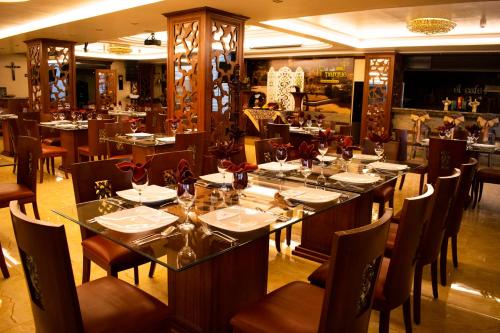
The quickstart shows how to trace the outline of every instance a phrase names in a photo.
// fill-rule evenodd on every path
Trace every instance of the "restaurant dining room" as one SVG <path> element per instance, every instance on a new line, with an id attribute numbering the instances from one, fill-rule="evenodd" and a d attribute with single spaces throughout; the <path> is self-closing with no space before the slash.
<path id="1" fill-rule="evenodd" d="M 131 332 L 222 333 L 500 332 L 500 1 L 419 0 L 342 1 L 304 0 L 203 1 L 133 0 L 0 0 L 0 332 L 79 333 Z"/>

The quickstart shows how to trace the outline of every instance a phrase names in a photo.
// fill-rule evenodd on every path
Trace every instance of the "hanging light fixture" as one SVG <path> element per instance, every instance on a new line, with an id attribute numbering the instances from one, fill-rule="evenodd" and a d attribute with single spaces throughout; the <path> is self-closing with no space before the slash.
<path id="1" fill-rule="evenodd" d="M 427 35 L 442 34 L 447 33 L 452 30 L 456 27 L 456 23 L 450 19 L 442 18 L 422 17 L 424 18 L 416 18 L 411 20 L 407 23 L 407 27 L 411 32 L 418 33 L 422 33 Z"/>

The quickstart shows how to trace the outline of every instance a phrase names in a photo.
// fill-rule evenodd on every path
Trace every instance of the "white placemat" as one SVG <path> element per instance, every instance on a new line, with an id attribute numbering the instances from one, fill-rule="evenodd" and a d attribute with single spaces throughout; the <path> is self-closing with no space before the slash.
<path id="1" fill-rule="evenodd" d="M 341 195 L 340 193 L 318 189 L 303 187 L 298 187 L 290 190 L 282 191 L 281 194 L 287 199 L 292 199 L 303 202 L 310 203 L 322 203 L 337 200 Z"/>
<path id="2" fill-rule="evenodd" d="M 402 171 L 407 169 L 409 165 L 403 164 L 390 163 L 384 162 L 380 162 L 379 161 L 368 164 L 369 167 L 377 169 L 393 171 Z"/>
<path id="3" fill-rule="evenodd" d="M 276 220 L 276 216 L 253 209 L 237 205 L 217 210 L 198 216 L 200 220 L 214 227 L 234 232 L 245 232 L 258 229 L 267 226 Z"/>
<path id="4" fill-rule="evenodd" d="M 175 190 L 155 185 L 150 185 L 143 190 L 141 194 L 141 199 L 142 203 L 149 204 L 156 204 L 176 198 L 177 194 Z M 130 201 L 139 202 L 139 193 L 134 189 L 127 189 L 129 190 L 118 191 L 115 193 L 119 196 Z"/>
<path id="5" fill-rule="evenodd" d="M 214 174 L 209 174 L 200 176 L 201 179 L 206 181 L 209 182 L 217 184 L 231 184 L 233 181 L 233 174 L 231 173 L 226 173 L 224 179 L 224 174 L 220 173 L 212 173 Z"/>
<path id="6" fill-rule="evenodd" d="M 379 176 L 375 175 L 366 174 L 362 174 L 347 172 L 342 172 L 344 173 L 340 173 L 330 176 L 329 178 L 334 180 L 358 184 L 369 184 L 374 183 L 380 180 L 381 179 Z"/>
<path id="7" fill-rule="evenodd" d="M 300 166 L 296 164 L 284 163 L 281 167 L 278 162 L 271 162 L 267 163 L 261 164 L 258 165 L 259 169 L 261 169 L 271 171 L 289 171 L 296 170 L 300 168 Z"/>
<path id="8" fill-rule="evenodd" d="M 119 211 L 101 216 L 95 218 L 96 222 L 111 230 L 126 233 L 138 233 L 153 230 L 164 227 L 176 221 L 178 217 L 163 211 L 144 206 L 140 206 L 133 208 Z"/>

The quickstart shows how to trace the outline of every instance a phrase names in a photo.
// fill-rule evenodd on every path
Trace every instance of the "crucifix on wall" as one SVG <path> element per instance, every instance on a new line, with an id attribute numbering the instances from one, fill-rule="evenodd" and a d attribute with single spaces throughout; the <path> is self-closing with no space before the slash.
<path id="1" fill-rule="evenodd" d="M 13 63 L 15 62 L 11 62 L 9 66 L 5 66 L 5 68 L 7 68 L 11 69 L 12 80 L 15 81 L 15 69 L 17 68 L 21 68 L 21 66 L 17 66 Z"/>

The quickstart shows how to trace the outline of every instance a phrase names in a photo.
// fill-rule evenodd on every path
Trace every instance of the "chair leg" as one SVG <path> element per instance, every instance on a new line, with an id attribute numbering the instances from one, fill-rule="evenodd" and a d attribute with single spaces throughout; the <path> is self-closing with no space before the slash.
<path id="1" fill-rule="evenodd" d="M 3 253 L 1 243 L 0 246 L 0 269 L 4 278 L 6 279 L 10 277 L 10 275 L 8 269 Z"/>
<path id="2" fill-rule="evenodd" d="M 153 278 L 156 266 L 156 262 L 151 261 L 153 262 L 150 263 L 150 267 L 148 276 L 151 278 Z"/>
<path id="3" fill-rule="evenodd" d="M 134 266 L 133 268 L 134 272 L 134 284 L 137 285 L 139 284 L 139 277 L 138 266 Z"/>
<path id="4" fill-rule="evenodd" d="M 50 174 L 50 158 L 46 158 L 46 163 L 47 173 Z"/>
<path id="5" fill-rule="evenodd" d="M 403 174 L 400 181 L 399 190 L 402 190 L 405 180 L 406 174 Z"/>
<path id="6" fill-rule="evenodd" d="M 420 176 L 419 187 L 419 194 L 422 194 L 423 193 L 423 189 L 424 183 L 425 174 L 421 174 Z"/>
<path id="7" fill-rule="evenodd" d="M 472 185 L 472 189 L 473 201 L 472 209 L 475 209 L 476 206 L 478 201 L 478 183 L 479 183 L 477 179 L 475 179 Z"/>
<path id="8" fill-rule="evenodd" d="M 277 230 L 275 233 L 275 242 L 276 248 L 278 252 L 281 252 L 281 230 Z"/>
<path id="9" fill-rule="evenodd" d="M 403 305 L 403 316 L 405 327 L 405 329 L 406 333 L 412 333 L 412 329 L 411 310 L 411 297 L 408 297 L 408 298 Z"/>
<path id="10" fill-rule="evenodd" d="M 26 214 L 26 209 L 24 204 L 20 204 L 19 207 L 20 207 L 20 211 L 24 214 Z"/>
<path id="11" fill-rule="evenodd" d="M 51 166 L 52 174 L 55 175 L 55 159 L 53 156 L 51 159 Z"/>
<path id="12" fill-rule="evenodd" d="M 414 274 L 413 300 L 413 304 L 414 308 L 413 310 L 414 314 L 414 321 L 416 325 L 420 324 L 421 304 L 421 290 L 422 280 L 423 266 L 417 263 Z"/>
<path id="13" fill-rule="evenodd" d="M 442 286 L 446 286 L 447 282 L 446 273 L 447 255 L 448 243 L 448 238 L 449 237 L 445 236 L 442 243 L 441 247 L 440 260 L 440 268 L 441 284 Z"/>
<path id="14" fill-rule="evenodd" d="M 90 259 L 89 259 L 84 256 L 83 255 L 83 260 L 82 279 L 82 284 L 88 282 L 89 282 L 90 278 L 91 263 Z"/>
<path id="15" fill-rule="evenodd" d="M 43 174 L 44 158 L 40 158 L 40 176 L 39 183 L 43 183 Z"/>
<path id="16" fill-rule="evenodd" d="M 458 266 L 458 261 L 457 244 L 457 235 L 451 237 L 452 250 L 452 254 L 453 264 L 456 269 Z"/>
<path id="17" fill-rule="evenodd" d="M 17 155 L 14 155 L 13 164 L 14 162 L 13 169 L 13 173 L 16 173 L 17 163 Z"/>
<path id="18" fill-rule="evenodd" d="M 36 201 L 32 202 L 32 204 L 34 215 L 36 219 L 40 220 L 40 217 Z"/>
<path id="19" fill-rule="evenodd" d="M 479 183 L 479 193 L 478 204 L 481 200 L 482 198 L 483 186 L 484 184 L 481 180 Z"/>
<path id="20" fill-rule="evenodd" d="M 379 202 L 378 205 L 379 205 L 378 212 L 378 218 L 381 218 L 384 212 L 385 206 L 385 202 Z"/>
<path id="21" fill-rule="evenodd" d="M 287 228 L 286 226 L 286 242 L 287 246 L 290 246 L 291 244 L 292 228 L 292 226 L 288 226 Z"/>
<path id="22" fill-rule="evenodd" d="M 389 331 L 390 315 L 390 311 L 380 311 L 379 326 L 379 333 L 388 333 Z"/>
<path id="23" fill-rule="evenodd" d="M 438 297 L 438 285 L 437 266 L 437 258 L 435 261 L 431 263 L 431 278 L 432 284 L 433 296 L 436 300 Z"/>

